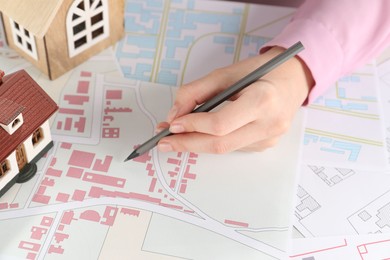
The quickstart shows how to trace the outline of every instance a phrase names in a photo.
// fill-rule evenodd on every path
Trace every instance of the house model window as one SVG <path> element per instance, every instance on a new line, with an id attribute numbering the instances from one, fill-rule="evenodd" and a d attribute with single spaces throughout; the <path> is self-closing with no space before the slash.
<path id="1" fill-rule="evenodd" d="M 12 128 L 14 128 L 18 126 L 19 124 L 20 122 L 21 124 L 21 120 L 18 118 L 17 118 L 13 121 L 12 126 Z"/>
<path id="2" fill-rule="evenodd" d="M 0 127 L 4 129 L 10 136 L 20 128 L 24 121 L 22 112 L 24 111 L 24 107 L 8 99 L 7 99 L 0 97 Z"/>
<path id="3" fill-rule="evenodd" d="M 80 53 L 109 36 L 109 20 L 107 0 L 76 0 L 71 6 L 67 14 L 66 23 L 68 47 L 69 51 L 69 56 L 72 57 Z"/>
<path id="4" fill-rule="evenodd" d="M 10 22 L 12 29 L 12 34 L 14 41 L 15 45 L 26 53 L 34 59 L 38 61 L 38 57 L 37 53 L 35 40 L 34 36 L 29 33 L 29 31 L 28 31 L 16 22 L 11 19 L 10 18 Z"/>
<path id="5" fill-rule="evenodd" d="M 9 170 L 9 166 L 7 160 L 0 163 L 0 178 L 4 176 Z"/>
<path id="6" fill-rule="evenodd" d="M 34 146 L 40 142 L 44 137 L 43 133 L 42 128 L 39 128 L 33 132 L 32 139 L 32 143 Z"/>

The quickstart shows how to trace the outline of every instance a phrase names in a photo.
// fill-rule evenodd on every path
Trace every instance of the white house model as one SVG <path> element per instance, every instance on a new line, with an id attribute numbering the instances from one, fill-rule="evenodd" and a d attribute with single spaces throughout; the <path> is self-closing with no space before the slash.
<path id="1" fill-rule="evenodd" d="M 35 164 L 53 145 L 49 124 L 49 117 L 58 109 L 57 105 L 29 75 L 23 70 L 8 75 L 3 78 L 4 74 L 0 69 L 0 143 L 1 147 L 0 152 L 0 197 L 13 185 L 17 182 L 20 183 L 28 181 L 35 175 L 37 168 Z"/>
<path id="2" fill-rule="evenodd" d="M 0 17 L 3 23 L 5 35 L 8 45 L 37 67 L 51 79 L 55 79 L 99 52 L 115 43 L 124 36 L 124 0 L 0 0 Z"/>

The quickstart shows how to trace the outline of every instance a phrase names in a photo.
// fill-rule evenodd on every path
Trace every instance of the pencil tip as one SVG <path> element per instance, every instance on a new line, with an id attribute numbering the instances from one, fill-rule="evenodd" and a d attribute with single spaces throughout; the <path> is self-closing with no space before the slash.
<path id="1" fill-rule="evenodd" d="M 125 162 L 129 161 L 130 160 L 139 156 L 140 155 L 136 150 L 132 152 L 124 161 Z"/>

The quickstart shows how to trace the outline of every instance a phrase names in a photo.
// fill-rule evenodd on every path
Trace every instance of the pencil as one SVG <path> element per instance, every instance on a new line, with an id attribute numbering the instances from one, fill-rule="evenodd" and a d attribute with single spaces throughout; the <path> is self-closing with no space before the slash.
<path id="1" fill-rule="evenodd" d="M 304 48 L 301 42 L 297 42 L 286 50 L 264 64 L 259 67 L 255 70 L 237 82 L 218 94 L 195 109 L 190 113 L 208 112 L 216 107 L 236 94 L 256 81 L 272 70 L 297 54 L 304 49 Z M 132 159 L 137 157 L 145 153 L 155 147 L 162 138 L 171 135 L 168 127 L 162 131 L 145 142 L 138 147 L 124 160 L 125 162 Z"/>

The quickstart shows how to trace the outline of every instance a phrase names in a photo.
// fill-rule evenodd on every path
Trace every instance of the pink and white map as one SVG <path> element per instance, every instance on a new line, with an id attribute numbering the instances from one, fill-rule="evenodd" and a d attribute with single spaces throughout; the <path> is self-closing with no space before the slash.
<path id="1" fill-rule="evenodd" d="M 122 46 L 125 42 L 105 51 L 52 82 L 7 47 L 2 39 L 0 49 L 0 63 L 6 74 L 24 68 L 57 102 L 60 109 L 50 120 L 54 144 L 53 149 L 38 162 L 38 174 L 26 184 L 13 186 L 0 200 L 0 228 L 6 241 L 0 244 L 0 259 L 204 259 L 282 259 L 286 254 L 290 236 L 295 185 L 302 131 L 302 113 L 298 115 L 293 127 L 277 147 L 263 153 L 236 153 L 220 156 L 190 153 L 159 153 L 155 149 L 140 157 L 128 162 L 122 162 L 135 147 L 155 134 L 155 125 L 164 119 L 173 102 L 176 86 L 122 77 L 126 68 L 128 46 Z M 203 29 L 183 31 L 183 35 L 193 33 L 200 38 L 212 31 L 231 30 L 223 24 L 242 23 L 248 26 L 246 37 L 259 37 L 270 38 L 274 31 L 266 28 L 274 24 L 278 28 L 287 21 L 293 9 L 287 8 L 275 8 L 277 16 L 264 16 L 264 27 L 254 28 L 249 20 L 260 6 L 218 2 L 208 5 L 204 2 L 191 7 L 197 9 L 195 23 L 203 23 Z M 223 62 L 231 63 L 240 50 L 235 51 L 229 47 L 235 44 L 228 39 L 240 39 L 241 47 L 245 46 L 244 35 L 237 29 L 237 35 L 223 35 L 209 43 L 211 51 L 221 45 L 227 45 L 220 57 Z M 186 61 L 186 69 L 210 55 L 200 48 L 192 50 L 195 59 Z M 219 18 L 223 23 L 208 20 L 217 8 L 221 9 Z M 150 1 L 129 1 L 129 4 L 142 4 L 147 9 Z M 181 11 L 184 1 L 179 1 L 170 7 Z M 259 48 L 247 40 L 247 45 L 254 49 Z M 175 63 L 171 61 L 161 63 L 166 65 Z M 263 12 L 274 8 L 267 7 Z M 174 59 L 183 59 L 180 55 Z"/>
<path id="2" fill-rule="evenodd" d="M 177 86 L 216 68 L 256 54 L 261 45 L 276 35 L 290 19 L 295 9 L 289 8 L 216 1 L 166 0 L 126 0 L 126 37 L 111 49 L 106 50 L 54 81 L 50 81 L 35 68 L 8 48 L 0 29 L 0 68 L 8 73 L 24 68 L 60 106 L 60 110 L 50 119 L 54 148 L 38 162 L 38 173 L 30 182 L 13 186 L 0 200 L 0 226 L 2 238 L 0 245 L 0 259 L 286 259 L 348 259 L 359 255 L 363 259 L 386 259 L 390 257 L 388 250 L 390 175 L 378 172 L 389 165 L 389 119 L 384 111 L 388 110 L 389 63 L 378 70 L 385 87 L 374 87 L 378 76 L 375 64 L 371 64 L 342 79 L 328 92 L 307 109 L 299 112 L 290 131 L 276 147 L 259 154 L 237 152 L 223 156 L 189 153 L 160 153 L 154 150 L 128 163 L 122 162 L 135 147 L 155 134 L 155 125 L 164 119 L 172 104 Z M 306 237 L 329 237 L 291 240 L 294 219 L 296 230 Z M 334 119 L 341 124 L 327 124 Z M 376 169 L 375 175 L 368 171 L 372 167 Z M 290 243 L 294 251 L 288 251 Z M 342 127 L 346 121 L 349 127 Z"/>
<path id="3" fill-rule="evenodd" d="M 33 180 L 23 185 L 16 185 L 0 199 L 0 227 L 10 240 L 0 246 L 0 256 L 33 259 L 105 258 L 114 252 L 124 258 L 139 257 L 163 259 L 209 257 L 220 254 L 221 250 L 232 257 L 245 256 L 252 258 L 263 256 L 281 258 L 286 248 L 290 227 L 290 208 L 284 206 L 292 204 L 298 157 L 300 134 L 299 121 L 278 147 L 262 154 L 235 153 L 223 156 L 189 153 L 175 153 L 161 154 L 154 150 L 125 164 L 123 161 L 135 146 L 153 135 L 156 123 L 164 118 L 171 105 L 175 88 L 166 86 L 122 78 L 110 69 L 116 66 L 113 59 L 109 59 L 109 50 L 70 72 L 58 98 L 60 109 L 52 121 L 52 130 L 55 146 L 38 164 L 39 172 Z M 33 75 L 37 75 L 33 68 L 26 67 Z M 219 245 L 203 250 L 210 243 Z M 287 214 L 279 214 L 281 210 Z"/>

